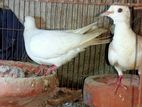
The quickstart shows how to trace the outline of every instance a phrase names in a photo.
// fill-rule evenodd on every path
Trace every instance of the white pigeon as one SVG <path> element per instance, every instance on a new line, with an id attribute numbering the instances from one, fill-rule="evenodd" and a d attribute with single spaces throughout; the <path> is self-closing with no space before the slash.
<path id="1" fill-rule="evenodd" d="M 47 70 L 45 74 L 47 74 L 55 70 L 62 65 L 69 61 L 76 56 L 79 52 L 84 51 L 85 48 L 91 45 L 94 45 L 102 43 L 107 43 L 111 40 L 107 39 L 101 40 L 101 38 L 99 39 L 95 38 L 102 34 L 108 31 L 105 29 L 99 28 L 97 27 L 97 23 L 94 23 L 82 28 L 75 30 L 64 31 L 52 30 L 48 30 L 38 29 L 35 24 L 35 21 L 33 17 L 27 16 L 25 18 L 24 27 L 25 25 L 24 34 L 24 38 L 26 51 L 29 57 L 34 61 L 39 64 L 44 65 L 51 65 L 51 67 Z"/>
<path id="2" fill-rule="evenodd" d="M 115 25 L 114 34 L 113 39 L 109 46 L 108 57 L 110 64 L 114 66 L 118 73 L 119 77 L 116 83 L 117 83 L 117 86 L 115 92 L 117 92 L 117 91 L 120 86 L 124 86 L 121 82 L 123 78 L 123 71 L 137 69 L 139 68 L 142 61 L 142 37 L 136 34 L 132 29 L 130 25 L 130 11 L 129 7 L 120 5 L 111 5 L 108 10 L 100 15 L 105 16 L 107 16 L 114 20 L 113 21 Z"/>

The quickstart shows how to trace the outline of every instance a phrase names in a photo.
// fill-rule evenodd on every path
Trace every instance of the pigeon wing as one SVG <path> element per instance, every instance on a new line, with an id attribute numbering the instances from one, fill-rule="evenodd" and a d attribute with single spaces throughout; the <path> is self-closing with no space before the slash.
<path id="1" fill-rule="evenodd" d="M 78 47 L 76 46 L 80 45 L 81 37 L 81 35 L 76 34 L 67 32 L 57 31 L 47 31 L 41 30 L 41 32 L 39 32 L 32 37 L 30 43 L 30 49 L 33 55 L 37 57 L 44 58 L 51 58 L 58 57 L 64 54 L 75 47 Z"/>

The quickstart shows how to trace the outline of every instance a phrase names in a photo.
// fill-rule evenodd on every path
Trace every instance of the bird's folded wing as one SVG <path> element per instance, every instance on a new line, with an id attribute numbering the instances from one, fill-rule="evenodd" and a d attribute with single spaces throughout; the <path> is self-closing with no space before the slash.
<path id="1" fill-rule="evenodd" d="M 30 42 L 30 48 L 32 55 L 36 56 L 34 57 L 49 58 L 57 57 L 59 56 L 66 53 L 69 50 L 75 47 L 80 44 L 81 38 L 83 36 L 71 33 L 64 32 L 58 31 L 51 31 L 47 32 L 49 31 L 44 32 L 42 31 L 37 34 L 33 36 Z"/>

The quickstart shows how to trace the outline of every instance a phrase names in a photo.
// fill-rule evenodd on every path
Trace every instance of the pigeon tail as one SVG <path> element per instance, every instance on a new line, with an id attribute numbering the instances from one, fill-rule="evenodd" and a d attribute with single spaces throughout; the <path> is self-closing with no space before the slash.
<path id="1" fill-rule="evenodd" d="M 81 44 L 80 45 L 84 48 L 89 46 L 94 45 L 100 44 L 109 43 L 111 39 L 108 37 L 102 37 L 96 38 L 99 36 L 107 32 L 108 30 L 101 28 L 99 28 L 95 27 L 95 29 L 91 29 L 91 30 L 87 32 L 83 35 L 84 37 L 82 40 Z"/>
<path id="2" fill-rule="evenodd" d="M 111 41 L 110 37 L 102 37 L 96 38 L 99 36 L 107 32 L 108 30 L 103 28 L 99 28 L 97 21 L 95 22 L 90 24 L 84 27 L 74 30 L 69 30 L 66 32 L 70 32 L 78 34 L 83 36 L 82 41 L 80 44 L 80 47 L 84 48 L 89 46 L 92 45 L 102 44 L 109 43 Z"/>

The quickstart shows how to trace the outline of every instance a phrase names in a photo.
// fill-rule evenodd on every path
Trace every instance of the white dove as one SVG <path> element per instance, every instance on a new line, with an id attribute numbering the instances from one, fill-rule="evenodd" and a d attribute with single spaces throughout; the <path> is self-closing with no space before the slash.
<path id="1" fill-rule="evenodd" d="M 27 16 L 28 17 L 25 17 L 24 27 L 25 25 L 24 34 L 24 38 L 26 51 L 29 57 L 34 61 L 39 64 L 44 65 L 51 65 L 44 75 L 46 75 L 54 71 L 59 67 L 67 62 L 73 58 L 80 52 L 84 50 L 87 46 L 103 43 L 108 43 L 109 41 L 109 39 L 102 40 L 96 37 L 106 32 L 107 31 L 106 29 L 98 28 L 96 24 L 96 23 L 91 24 L 85 27 L 75 30 L 65 31 L 49 30 L 45 30 L 36 28 L 35 21 L 33 17 Z M 37 71 L 39 73 L 40 71 L 41 70 Z"/>
<path id="2" fill-rule="evenodd" d="M 114 20 L 113 21 L 115 25 L 114 34 L 113 39 L 109 46 L 108 57 L 110 64 L 114 66 L 118 73 L 119 77 L 117 81 L 116 82 L 117 86 L 115 90 L 116 93 L 117 91 L 120 86 L 124 86 L 121 82 L 123 78 L 123 71 L 137 69 L 139 68 L 142 61 L 142 37 L 138 35 L 131 29 L 130 22 L 130 11 L 129 7 L 120 5 L 112 5 L 107 11 L 101 14 L 103 16 L 107 16 Z"/>

